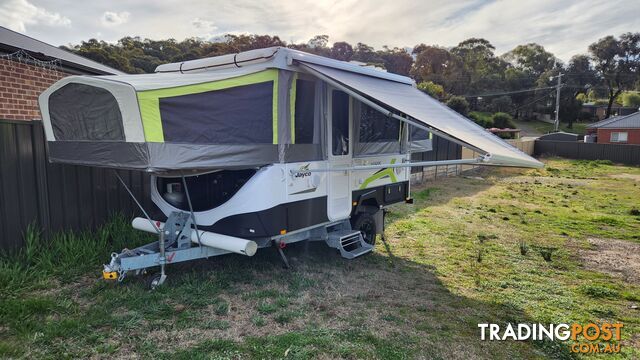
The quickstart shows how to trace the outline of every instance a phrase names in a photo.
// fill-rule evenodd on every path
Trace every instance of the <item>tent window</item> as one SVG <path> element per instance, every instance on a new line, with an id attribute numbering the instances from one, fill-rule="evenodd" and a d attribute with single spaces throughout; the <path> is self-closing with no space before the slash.
<path id="1" fill-rule="evenodd" d="M 349 152 L 349 96 L 345 92 L 334 90 L 332 93 L 332 153 L 334 156 L 347 155 Z"/>
<path id="2" fill-rule="evenodd" d="M 421 128 L 415 126 L 409 125 L 409 142 L 411 152 L 424 152 L 433 150 L 432 143 L 432 136 L 430 132 Z"/>
<path id="3" fill-rule="evenodd" d="M 400 153 L 401 149 L 400 142 L 400 132 L 401 122 L 361 102 L 355 100 L 353 108 L 355 136 L 357 140 L 355 146 L 355 155 L 361 155 L 384 154 Z"/>
<path id="4" fill-rule="evenodd" d="M 415 141 L 426 140 L 430 139 L 431 136 L 429 131 L 423 129 L 415 126 L 410 126 L 410 141 Z"/>
<path id="5" fill-rule="evenodd" d="M 359 142 L 363 143 L 380 142 L 394 142 L 399 141 L 399 135 L 400 123 L 398 120 L 391 118 L 363 103 L 360 103 L 360 113 L 359 120 L 360 125 L 359 132 Z"/>
<path id="6" fill-rule="evenodd" d="M 104 89 L 84 84 L 70 83 L 53 92 L 49 98 L 49 111 L 53 132 L 56 140 L 88 140 L 111 141 L 125 141 L 122 116 L 117 101 L 111 93 Z"/>
<path id="7" fill-rule="evenodd" d="M 295 144 L 314 144 L 314 126 L 315 82 L 311 81 L 298 79 L 296 82 L 296 88 L 295 109 L 294 118 L 295 124 L 294 128 L 295 132 Z"/>
<path id="8" fill-rule="evenodd" d="M 165 142 L 205 144 L 271 144 L 273 140 L 273 81 L 260 83 L 206 92 L 170 97 L 160 98 L 160 109 Z"/>

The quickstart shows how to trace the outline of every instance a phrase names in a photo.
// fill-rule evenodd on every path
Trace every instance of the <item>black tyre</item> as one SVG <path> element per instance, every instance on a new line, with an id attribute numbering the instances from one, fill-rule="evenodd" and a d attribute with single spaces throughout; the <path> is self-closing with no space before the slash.
<path id="1" fill-rule="evenodd" d="M 375 219 L 373 215 L 369 213 L 362 213 L 358 214 L 352 222 L 352 229 L 361 231 L 365 242 L 372 245 L 375 245 L 376 239 L 376 230 L 377 226 Z"/>

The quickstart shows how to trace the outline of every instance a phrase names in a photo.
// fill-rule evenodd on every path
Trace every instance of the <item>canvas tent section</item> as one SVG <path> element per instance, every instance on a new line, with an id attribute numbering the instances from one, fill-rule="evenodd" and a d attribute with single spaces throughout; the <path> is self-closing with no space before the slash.
<path id="1" fill-rule="evenodd" d="M 159 171 L 182 169 L 199 169 L 256 166 L 278 162 L 282 155 L 277 146 L 290 134 L 288 128 L 289 99 L 278 94 L 287 94 L 293 73 L 276 69 L 258 69 L 257 71 L 231 72 L 201 75 L 185 75 L 165 74 L 95 77 L 70 77 L 56 84 L 41 96 L 40 103 L 44 113 L 50 156 L 53 161 L 100 166 Z"/>
<path id="2" fill-rule="evenodd" d="M 343 96 L 354 120 L 352 131 L 355 156 L 431 150 L 431 131 L 489 155 L 484 164 L 529 167 L 538 167 L 542 165 L 415 88 L 414 82 L 409 78 L 284 48 L 269 48 L 211 58 L 158 66 L 155 74 L 88 77 L 75 76 L 62 79 L 42 94 L 39 99 L 51 161 L 95 166 L 141 170 L 160 173 L 185 170 L 234 169 L 257 167 L 275 163 L 327 160 L 326 139 L 337 134 L 327 134 L 329 87 L 337 88 Z M 411 140 L 409 149 L 402 148 L 403 138 Z"/>
<path id="3" fill-rule="evenodd" d="M 543 167 L 540 162 L 523 153 L 502 140 L 486 131 L 481 127 L 410 85 L 390 80 L 385 80 L 343 70 L 306 62 L 302 62 L 303 66 L 319 76 L 325 77 L 335 85 L 352 95 L 368 98 L 374 103 L 382 104 L 386 108 L 395 113 L 406 115 L 405 121 L 417 127 L 431 129 L 448 135 L 465 145 L 476 148 L 489 155 L 484 165 L 493 165 L 523 167 Z"/>

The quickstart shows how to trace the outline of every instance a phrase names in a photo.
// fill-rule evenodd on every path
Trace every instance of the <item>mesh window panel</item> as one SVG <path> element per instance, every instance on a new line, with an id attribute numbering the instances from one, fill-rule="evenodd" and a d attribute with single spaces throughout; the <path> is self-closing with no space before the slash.
<path id="1" fill-rule="evenodd" d="M 163 98 L 160 99 L 160 111 L 165 142 L 201 144 L 271 144 L 273 140 L 273 81 L 260 83 L 207 92 Z"/>
<path id="2" fill-rule="evenodd" d="M 54 135 L 56 140 L 84 140 L 121 141 L 125 140 L 122 117 L 117 101 L 111 93 L 104 89 L 84 84 L 70 83 L 53 92 L 49 98 L 49 112 Z"/>
<path id="3" fill-rule="evenodd" d="M 336 156 L 349 154 L 349 95 L 344 92 L 335 90 L 332 94 L 332 153 Z"/>
<path id="4" fill-rule="evenodd" d="M 295 117 L 295 124 L 294 128 L 295 132 L 295 144 L 313 144 L 314 136 L 314 115 L 315 93 L 315 82 L 313 81 L 301 80 L 299 78 L 296 82 Z"/>
<path id="5" fill-rule="evenodd" d="M 380 142 L 395 142 L 399 141 L 399 136 L 400 122 L 393 118 L 389 117 L 378 111 L 363 103 L 360 103 L 360 129 L 359 142 L 363 143 Z"/>
<path id="6" fill-rule="evenodd" d="M 410 141 L 428 140 L 430 136 L 429 132 L 421 128 L 414 126 L 410 126 Z"/>

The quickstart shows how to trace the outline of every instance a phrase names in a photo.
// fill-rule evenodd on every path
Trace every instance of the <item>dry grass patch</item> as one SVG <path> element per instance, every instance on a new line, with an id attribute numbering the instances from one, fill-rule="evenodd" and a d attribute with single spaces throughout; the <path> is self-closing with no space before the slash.
<path id="1" fill-rule="evenodd" d="M 633 284 L 640 285 L 640 244 L 632 242 L 614 239 L 588 238 L 590 249 L 584 249 L 580 250 L 580 255 L 583 263 L 586 268 L 608 274 Z"/>

